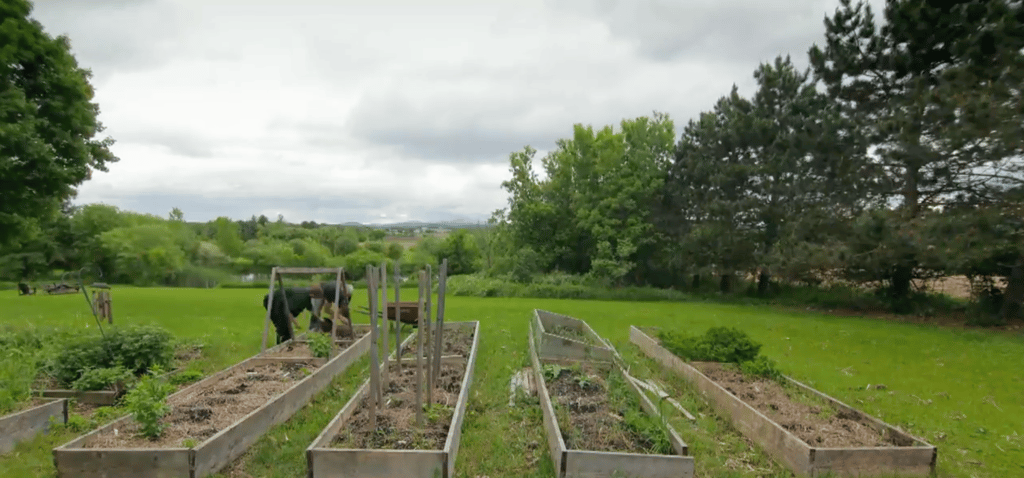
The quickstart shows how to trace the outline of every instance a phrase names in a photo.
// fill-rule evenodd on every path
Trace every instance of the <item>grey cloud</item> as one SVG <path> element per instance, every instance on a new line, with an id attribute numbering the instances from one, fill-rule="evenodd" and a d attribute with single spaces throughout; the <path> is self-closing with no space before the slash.
<path id="1" fill-rule="evenodd" d="M 129 130 L 120 132 L 115 139 L 120 143 L 129 143 L 160 146 L 177 155 L 194 158 L 210 158 L 216 153 L 217 143 L 213 140 L 194 133 L 183 131 L 176 131 L 165 128 L 150 127 L 149 129 Z"/>
<path id="2" fill-rule="evenodd" d="M 709 62 L 737 62 L 750 64 L 751 70 L 759 62 L 766 62 L 779 55 L 791 54 L 795 61 L 802 61 L 813 42 L 820 42 L 824 34 L 823 18 L 834 10 L 838 3 L 834 1 L 781 0 L 773 2 L 755 2 L 736 0 L 701 1 L 639 0 L 628 2 L 615 2 L 608 0 L 548 0 L 549 4 L 562 11 L 569 11 L 588 16 L 605 23 L 613 36 L 631 43 L 641 55 L 657 61 L 673 61 L 685 58 Z"/>
<path id="3" fill-rule="evenodd" d="M 97 76 L 101 78 L 115 71 L 139 71 L 158 67 L 171 60 L 177 51 L 176 39 L 180 38 L 184 30 L 185 16 L 173 6 L 160 0 L 104 0 L 96 1 L 36 0 L 32 16 L 40 22 L 48 33 L 55 36 L 65 34 L 70 38 L 73 52 L 82 67 L 93 69 Z"/>

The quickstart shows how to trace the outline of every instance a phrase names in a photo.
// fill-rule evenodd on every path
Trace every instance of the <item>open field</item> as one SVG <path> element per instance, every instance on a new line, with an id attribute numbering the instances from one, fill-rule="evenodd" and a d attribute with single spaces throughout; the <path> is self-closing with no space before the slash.
<path id="1" fill-rule="evenodd" d="M 695 303 L 648 303 L 515 299 L 486 299 L 448 296 L 445 319 L 451 321 L 480 320 L 481 329 L 480 351 L 456 470 L 459 477 L 554 476 L 535 399 L 508 406 L 508 383 L 514 371 L 527 367 L 527 329 L 534 307 L 586 320 L 596 332 L 610 339 L 640 378 L 657 377 L 697 419 L 695 423 L 673 414 L 672 421 L 695 458 L 697 477 L 785 477 L 790 474 L 772 462 L 703 404 L 681 378 L 654 368 L 628 341 L 628 325 L 674 327 L 696 334 L 716 325 L 737 326 L 764 344 L 763 353 L 778 362 L 784 373 L 939 446 L 938 477 L 999 477 L 1024 475 L 1024 371 L 1018 366 L 1024 354 L 1024 338 L 1020 334 L 954 329 L 853 317 L 833 317 L 808 313 L 780 312 L 763 308 Z M 264 312 L 261 303 L 263 289 L 146 289 L 115 287 L 112 292 L 115 323 L 158 324 L 179 336 L 202 339 L 209 345 L 200 368 L 209 374 L 259 352 Z M 367 376 L 365 358 L 346 372 L 289 421 L 271 430 L 243 457 L 218 477 L 303 477 L 307 466 L 303 452 Z M 19 297 L 11 291 L 0 293 L 0 327 L 58 326 L 95 329 L 96 325 L 81 295 Z M 54 477 L 51 449 L 84 432 L 60 431 L 24 444 L 0 459 L 0 467 L 8 477 Z M 366 296 L 356 292 L 355 305 L 366 304 Z M 402 290 L 403 299 L 414 297 L 415 289 Z M 356 321 L 366 323 L 366 317 L 356 314 Z"/>

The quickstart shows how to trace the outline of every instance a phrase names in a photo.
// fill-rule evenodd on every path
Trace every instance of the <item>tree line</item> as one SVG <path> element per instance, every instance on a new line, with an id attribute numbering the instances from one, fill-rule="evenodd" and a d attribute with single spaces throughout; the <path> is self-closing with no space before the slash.
<path id="1" fill-rule="evenodd" d="M 829 280 L 872 285 L 897 310 L 913 307 L 914 280 L 962 274 L 970 280 L 976 302 L 999 322 L 1019 313 L 1024 293 L 1024 101 L 1024 9 L 1019 1 L 996 0 L 946 3 L 888 0 L 880 23 L 867 3 L 842 0 L 833 15 L 824 19 L 825 41 L 808 49 L 809 69 L 800 71 L 787 56 L 759 65 L 753 75 L 758 88 L 747 98 L 735 88 L 678 131 L 665 113 L 621 121 L 618 128 L 575 125 L 571 137 L 557 141 L 555 149 L 538 160 L 544 176 L 535 169 L 536 150 L 528 146 L 510 155 L 511 178 L 502 185 L 509 194 L 508 207 L 493 213 L 497 239 L 509 262 L 493 272 L 526 281 L 533 274 L 557 271 L 584 275 L 607 284 L 686 288 L 714 276 L 722 292 L 730 292 L 737 277 L 756 276 L 756 293 L 767 296 L 777 282 L 820 284 Z"/>

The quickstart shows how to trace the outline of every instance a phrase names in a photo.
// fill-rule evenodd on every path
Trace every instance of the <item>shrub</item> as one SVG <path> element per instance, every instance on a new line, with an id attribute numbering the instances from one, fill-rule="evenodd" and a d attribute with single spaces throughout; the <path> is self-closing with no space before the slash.
<path id="1" fill-rule="evenodd" d="M 134 375 L 146 374 L 153 366 L 168 367 L 173 359 L 173 337 L 167 330 L 153 326 L 133 326 L 125 328 L 116 328 L 107 333 L 106 337 L 100 336 L 90 336 L 71 340 L 51 361 L 49 367 L 51 374 L 65 385 L 74 384 L 87 370 L 113 368 L 122 366 Z"/>
<path id="2" fill-rule="evenodd" d="M 736 364 L 744 374 L 772 379 L 779 379 L 781 375 L 774 362 L 759 353 L 762 345 L 754 341 L 743 331 L 730 327 L 711 327 L 703 336 L 695 337 L 672 331 L 660 331 L 658 336 L 665 348 L 674 354 L 688 361 L 703 361 Z"/>
<path id="3" fill-rule="evenodd" d="M 128 385 L 134 378 L 133 374 L 123 366 L 117 366 L 106 368 L 86 369 L 79 378 L 72 383 L 72 389 L 80 391 L 91 391 L 111 389 L 115 384 Z"/>
<path id="4" fill-rule="evenodd" d="M 730 327 L 712 327 L 701 337 L 691 337 L 672 332 L 663 332 L 659 337 L 667 349 L 677 355 L 687 360 L 698 361 L 737 363 L 753 360 L 759 353 L 761 345 L 753 341 L 743 331 Z"/>
<path id="5" fill-rule="evenodd" d="M 31 395 L 31 387 L 36 375 L 35 360 L 25 352 L 17 349 L 6 350 L 5 355 L 0 360 L 0 384 L 4 384 L 0 389 L 0 416 L 15 410 L 19 404 L 29 399 Z"/>
<path id="6" fill-rule="evenodd" d="M 170 376 L 169 380 L 171 384 L 175 385 L 175 386 L 193 382 L 203 378 L 204 374 L 202 372 L 195 370 L 185 370 L 181 372 Z"/>

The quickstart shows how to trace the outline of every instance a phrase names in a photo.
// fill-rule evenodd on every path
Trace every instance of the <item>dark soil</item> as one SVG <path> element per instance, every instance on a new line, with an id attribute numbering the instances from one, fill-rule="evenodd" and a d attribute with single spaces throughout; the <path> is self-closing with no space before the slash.
<path id="1" fill-rule="evenodd" d="M 563 367 L 558 377 L 552 380 L 545 380 L 567 448 L 580 450 L 634 453 L 647 453 L 654 445 L 649 438 L 633 432 L 625 424 L 623 410 L 610 402 L 608 373 L 588 364 L 582 364 L 579 371 Z"/>
<path id="2" fill-rule="evenodd" d="M 384 390 L 384 407 L 377 410 L 377 428 L 371 430 L 368 397 L 364 397 L 344 428 L 332 441 L 332 446 L 338 448 L 443 450 L 466 370 L 464 365 L 442 364 L 440 376 L 433 390 L 434 407 L 423 411 L 424 423 L 422 427 L 416 427 L 416 407 L 415 366 L 403 366 L 399 377 L 394 370 L 388 375 L 389 381 Z M 472 329 L 461 328 L 446 328 L 443 342 L 445 355 L 457 355 L 468 356 L 474 338 Z M 405 349 L 410 356 L 415 356 L 415 340 Z M 422 399 L 426 400 L 427 393 L 424 388 Z"/>
<path id="3" fill-rule="evenodd" d="M 461 325 L 457 327 L 459 328 L 446 326 L 444 330 L 444 336 L 442 342 L 443 351 L 442 356 L 458 355 L 459 356 L 468 357 L 473 341 L 473 329 Z M 402 350 L 403 357 L 408 356 L 414 356 L 416 349 L 419 337 L 415 336 Z M 434 345 L 431 340 L 430 345 Z M 411 333 L 416 334 L 416 332 Z"/>
<path id="4" fill-rule="evenodd" d="M 389 377 L 389 383 L 384 392 L 385 406 L 377 411 L 377 428 L 371 431 L 368 397 L 364 397 L 342 432 L 333 439 L 332 446 L 338 448 L 367 449 L 392 449 L 442 450 L 445 444 L 465 372 L 463 365 L 442 365 L 438 383 L 433 392 L 435 407 L 424 412 L 424 423 L 422 427 L 416 427 L 415 400 L 416 396 L 415 379 L 415 370 L 412 366 L 403 368 L 401 377 L 394 377 L 394 372 Z M 426 389 L 422 397 L 426 400 Z"/>
<path id="5" fill-rule="evenodd" d="M 168 448 L 183 447 L 184 439 L 193 439 L 196 445 L 233 424 L 307 376 L 303 369 L 312 372 L 319 367 L 311 362 L 265 364 L 236 369 L 231 374 L 212 384 L 194 389 L 183 395 L 175 396 L 167 401 L 173 410 L 161 420 L 167 427 L 159 439 L 155 440 L 137 436 L 138 424 L 131 420 L 123 428 L 104 431 L 84 447 L 89 448 Z"/>
<path id="6" fill-rule="evenodd" d="M 280 350 L 273 352 L 268 352 L 260 357 L 283 358 L 316 358 L 310 349 L 308 341 L 289 342 Z M 355 338 L 353 341 L 336 343 L 335 348 L 336 353 L 343 351 L 349 347 L 357 340 L 369 332 L 365 330 L 354 330 Z"/>
<path id="7" fill-rule="evenodd" d="M 720 363 L 694 362 L 689 363 L 710 379 L 813 447 L 825 448 L 913 446 L 913 441 L 894 435 L 880 433 L 873 428 L 859 415 L 836 410 L 820 398 L 768 379 L 751 379 L 733 368 Z"/>

